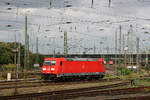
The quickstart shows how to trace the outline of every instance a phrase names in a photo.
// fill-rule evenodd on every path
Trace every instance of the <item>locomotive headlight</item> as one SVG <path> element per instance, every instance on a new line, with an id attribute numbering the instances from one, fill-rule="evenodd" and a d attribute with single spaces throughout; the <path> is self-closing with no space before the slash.
<path id="1" fill-rule="evenodd" d="M 51 71 L 54 71 L 55 69 L 56 68 L 51 68 Z"/>
<path id="2" fill-rule="evenodd" d="M 41 69 L 44 71 L 46 71 L 46 68 Z"/>

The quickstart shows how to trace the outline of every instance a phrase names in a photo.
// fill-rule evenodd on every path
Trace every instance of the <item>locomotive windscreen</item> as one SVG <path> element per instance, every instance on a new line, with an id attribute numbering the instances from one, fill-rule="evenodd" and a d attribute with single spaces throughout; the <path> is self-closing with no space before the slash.
<path id="1" fill-rule="evenodd" d="M 98 61 L 98 58 L 66 58 L 67 61 Z"/>
<path id="2" fill-rule="evenodd" d="M 44 65 L 56 65 L 56 61 L 54 60 L 46 60 L 45 62 L 44 60 Z"/>

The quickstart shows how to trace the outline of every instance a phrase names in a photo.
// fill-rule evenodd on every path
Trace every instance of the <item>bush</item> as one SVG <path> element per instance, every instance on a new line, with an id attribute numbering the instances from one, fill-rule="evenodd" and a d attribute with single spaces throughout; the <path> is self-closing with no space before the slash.
<path id="1" fill-rule="evenodd" d="M 122 67 L 121 70 L 121 75 L 128 75 L 136 72 L 136 70 L 132 69 L 128 69 L 124 67 Z"/>
<path id="2" fill-rule="evenodd" d="M 150 91 L 150 89 L 148 88 L 144 88 L 143 91 L 145 93 L 149 93 Z"/>
<path id="3" fill-rule="evenodd" d="M 0 71 L 14 71 L 16 69 L 16 65 L 14 64 L 7 64 L 9 65 L 4 65 L 0 66 Z"/>

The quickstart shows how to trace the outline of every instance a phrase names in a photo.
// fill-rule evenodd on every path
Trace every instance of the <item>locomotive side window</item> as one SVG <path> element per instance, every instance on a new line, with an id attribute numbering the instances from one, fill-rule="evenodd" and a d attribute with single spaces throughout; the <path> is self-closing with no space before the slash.
<path id="1" fill-rule="evenodd" d="M 56 65 L 56 61 L 54 60 L 48 60 L 44 62 L 44 65 Z"/>
<path id="2" fill-rule="evenodd" d="M 60 63 L 60 66 L 62 66 L 63 62 L 62 64 L 62 60 Z"/>

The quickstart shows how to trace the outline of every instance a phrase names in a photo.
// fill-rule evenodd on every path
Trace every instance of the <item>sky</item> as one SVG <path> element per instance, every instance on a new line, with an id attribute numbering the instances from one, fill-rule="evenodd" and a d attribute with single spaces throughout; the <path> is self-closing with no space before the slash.
<path id="1" fill-rule="evenodd" d="M 15 42 L 15 33 L 16 35 L 16 41 L 20 42 L 24 45 L 25 17 L 26 15 L 28 19 L 28 31 L 30 46 L 30 50 L 36 53 L 36 39 L 38 36 L 39 42 L 39 54 L 52 54 L 54 49 L 58 54 L 58 52 L 63 53 L 63 45 L 64 47 L 63 40 L 64 32 L 67 32 L 68 46 L 68 50 L 70 54 L 82 53 L 85 52 L 90 54 L 94 53 L 98 54 L 103 53 L 115 53 L 115 40 L 117 40 L 117 51 L 118 53 L 121 47 L 121 53 L 123 53 L 123 47 L 128 46 L 129 50 L 135 53 L 136 51 L 136 38 L 140 38 L 140 52 L 149 52 L 150 46 L 149 47 L 150 39 L 150 0 L 112 0 L 109 7 L 109 0 L 93 0 L 93 6 L 91 8 L 92 0 L 0 0 L 0 42 Z M 121 40 L 120 37 L 120 25 L 121 27 Z M 129 41 L 130 45 L 128 45 Z M 117 32 L 117 38 L 116 34 Z"/>

